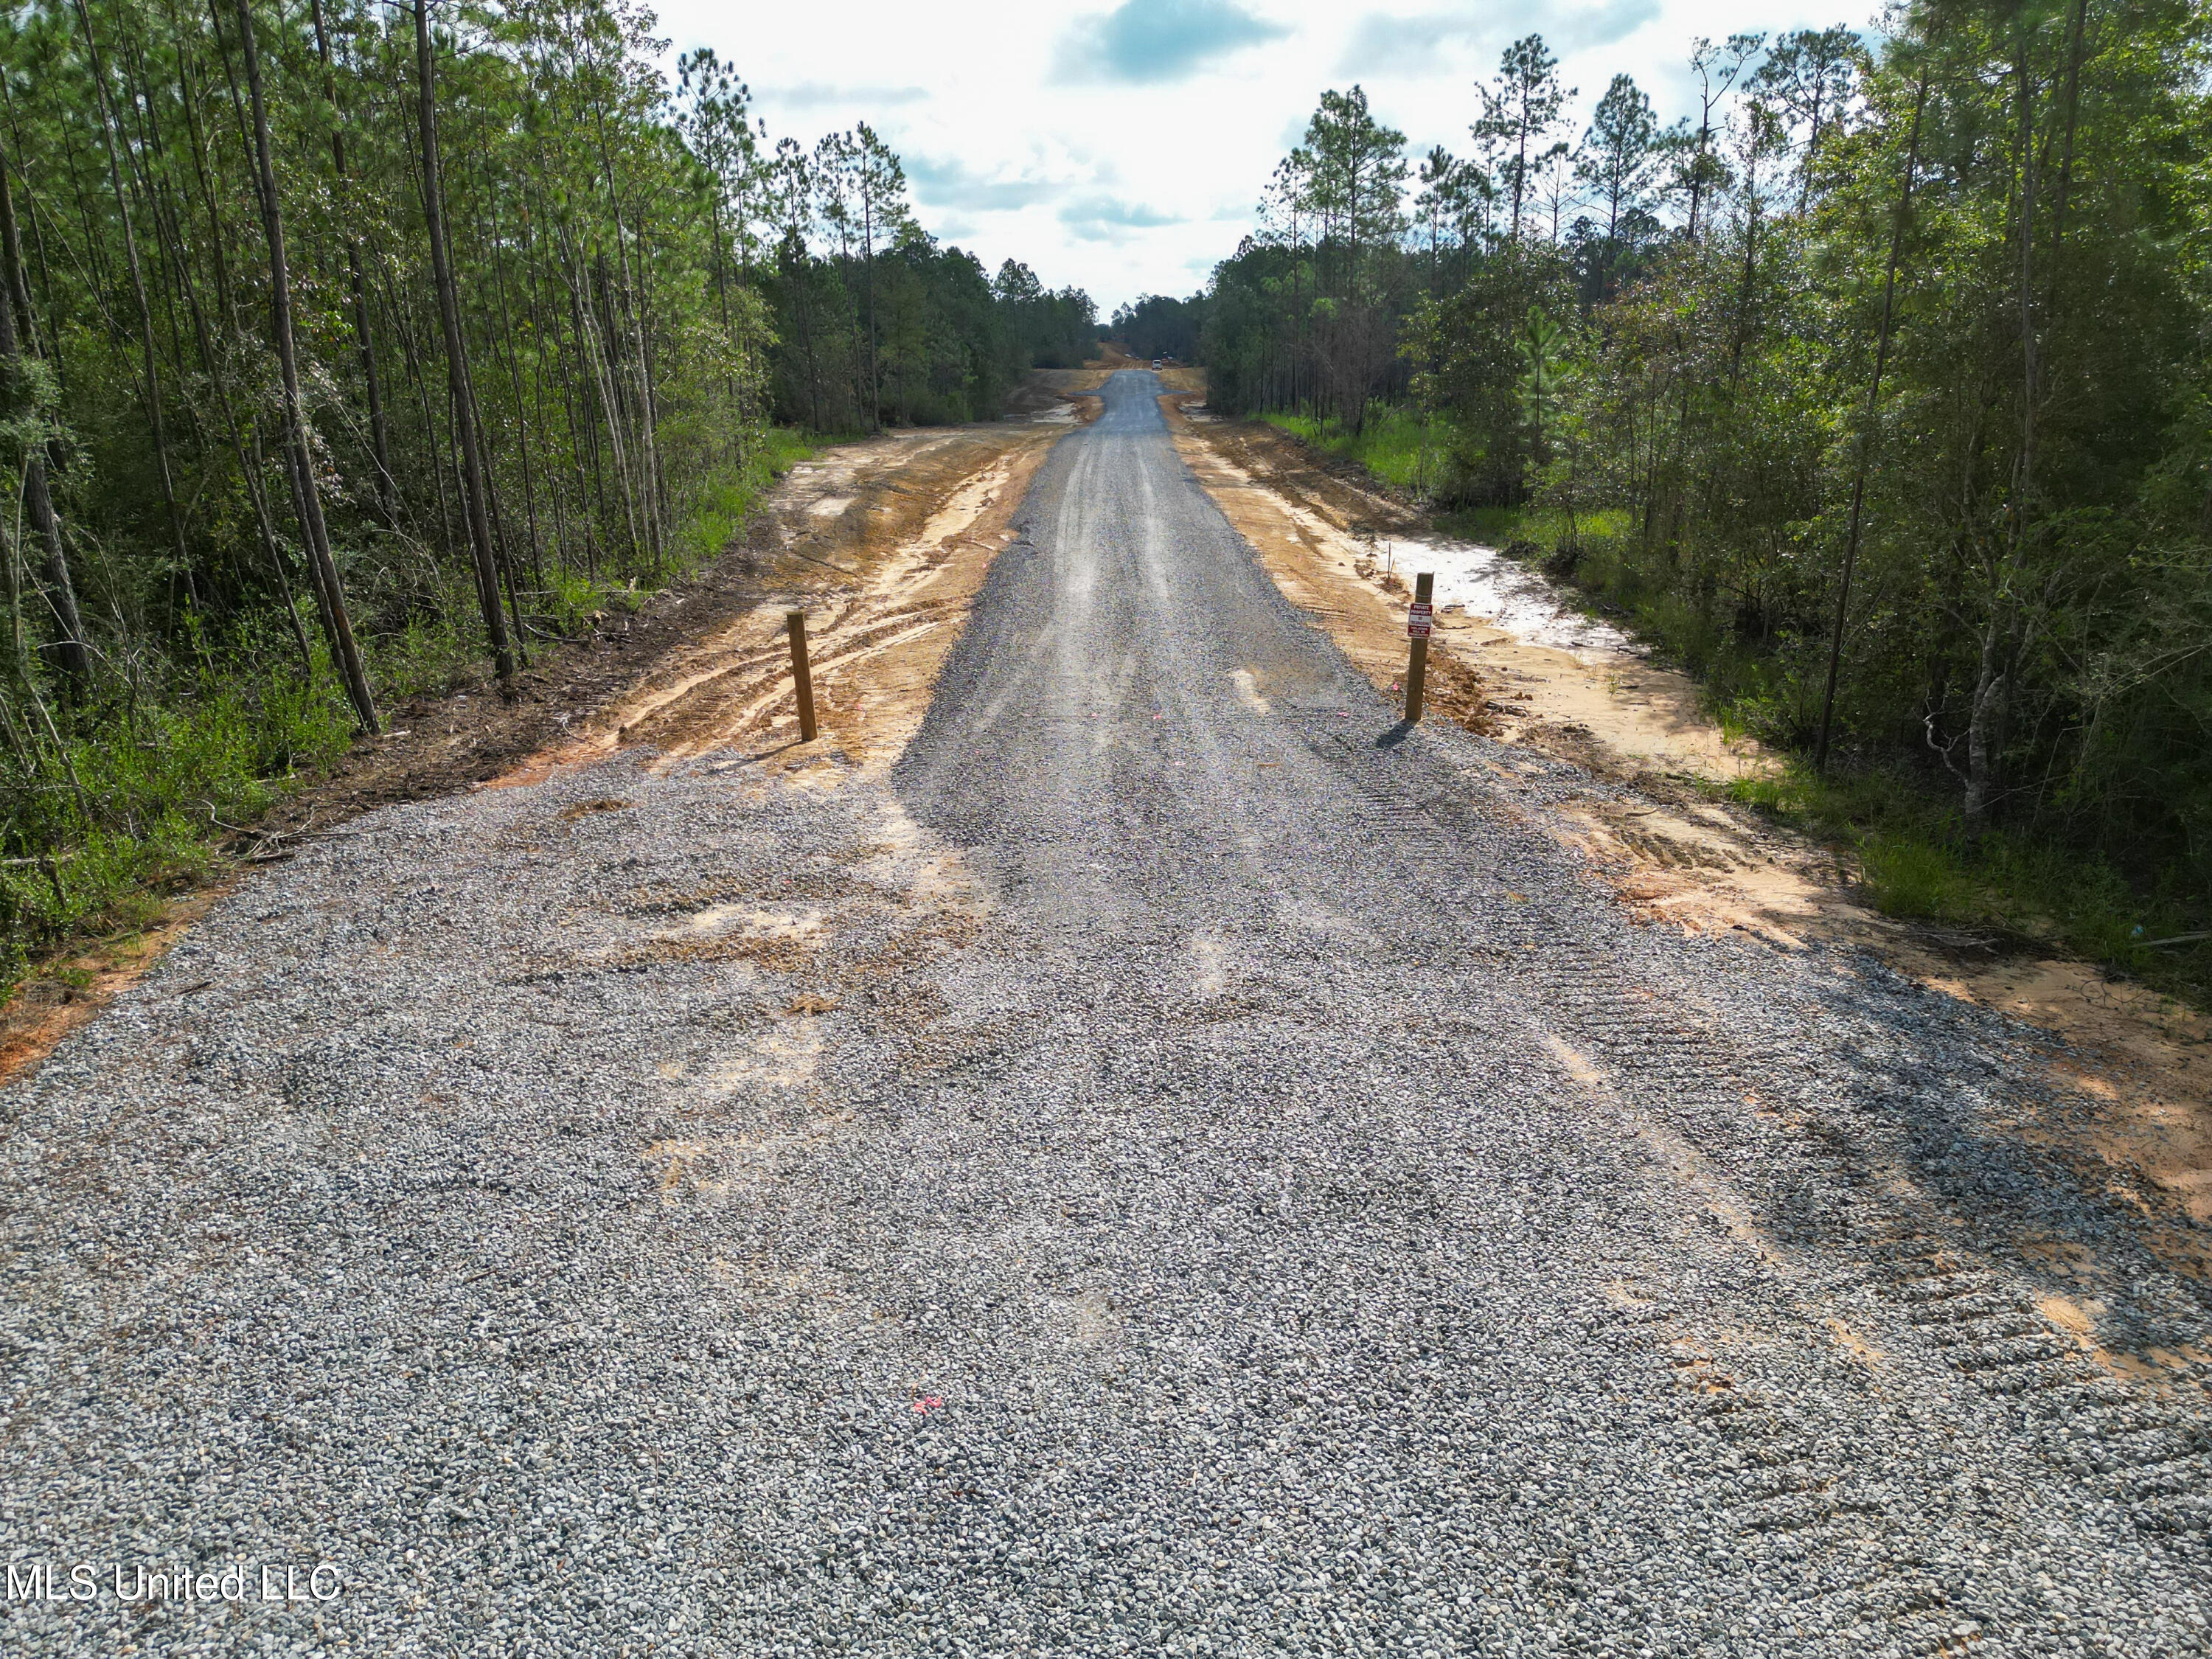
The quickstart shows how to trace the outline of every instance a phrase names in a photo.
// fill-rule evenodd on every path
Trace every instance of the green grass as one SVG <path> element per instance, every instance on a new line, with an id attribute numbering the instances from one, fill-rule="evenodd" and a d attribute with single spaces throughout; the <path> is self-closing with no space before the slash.
<path id="1" fill-rule="evenodd" d="M 2185 891 L 2146 891 L 2113 867 L 2067 846 L 2029 833 L 1994 831 L 1971 840 L 1955 808 L 1916 778 L 1875 769 L 1840 771 L 1823 779 L 1801 757 L 1786 757 L 1773 774 L 1737 781 L 1714 792 L 1838 848 L 1856 866 L 1864 896 L 1882 914 L 1981 939 L 2000 948 L 2028 948 L 2073 955 L 2138 978 L 2158 989 L 2203 1005 L 2212 992 L 2212 945 L 2160 948 L 2155 942 L 2212 927 L 2204 896 Z"/>
<path id="2" fill-rule="evenodd" d="M 352 719 L 317 635 L 313 684 L 302 680 L 296 647 L 281 611 L 236 623 L 211 661 L 194 671 L 172 661 L 166 683 L 70 715 L 58 711 L 58 748 L 12 684 L 0 693 L 13 733 L 0 751 L 0 1006 L 35 966 L 64 979 L 74 971 L 61 958 L 97 939 L 143 929 L 159 918 L 165 899 L 202 883 L 223 866 L 218 846 L 289 792 L 321 776 L 352 743 Z M 580 572 L 549 573 L 549 590 L 523 596 L 532 657 L 598 611 L 632 609 L 653 591 L 712 560 L 727 544 L 773 481 L 827 441 L 780 428 L 739 467 L 730 467 L 696 490 L 671 542 L 671 558 L 658 583 L 588 580 Z M 364 656 L 382 709 L 485 681 L 490 674 L 473 584 L 456 573 L 447 589 L 393 629 L 363 630 Z"/>
<path id="3" fill-rule="evenodd" d="M 1320 452 L 1354 460 L 1389 484 L 1416 493 L 1425 493 L 1437 483 L 1449 451 L 1449 434 L 1409 410 L 1377 405 L 1372 409 L 1361 431 L 1355 434 L 1340 422 L 1305 415 L 1270 413 L 1262 418 Z"/>
<path id="4" fill-rule="evenodd" d="M 99 936 L 144 927 L 159 916 L 163 898 L 204 881 L 217 863 L 215 844 L 265 811 L 295 779 L 313 775 L 343 752 L 350 739 L 349 716 L 325 662 L 312 688 L 290 672 L 272 672 L 234 654 L 159 705 L 144 700 L 117 709 L 60 746 L 10 753 L 0 770 L 0 794 L 9 802 L 0 838 L 9 856 L 0 866 L 0 1001 L 22 975 L 33 956 Z M 277 651 L 276 618 L 265 617 L 252 632 L 270 653 Z"/>
<path id="5" fill-rule="evenodd" d="M 1554 507 L 1462 507 L 1437 514 L 1436 522 L 1447 533 L 1492 546 L 1507 547 L 1517 542 L 1531 543 L 1548 556 L 1567 540 L 1571 521 L 1574 541 L 1586 557 L 1601 556 L 1627 535 L 1631 516 L 1623 509 L 1581 511 L 1571 517 L 1564 509 Z"/>
<path id="6" fill-rule="evenodd" d="M 794 465 L 813 454 L 821 442 L 792 428 L 769 428 L 765 447 L 748 457 L 744 466 L 728 469 L 710 479 L 694 501 L 686 520 L 672 537 L 679 574 L 717 556 L 742 526 L 761 494 Z"/>

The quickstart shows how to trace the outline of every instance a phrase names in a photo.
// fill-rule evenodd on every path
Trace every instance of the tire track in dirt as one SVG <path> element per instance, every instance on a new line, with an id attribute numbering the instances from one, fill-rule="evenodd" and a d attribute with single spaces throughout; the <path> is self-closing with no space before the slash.
<path id="1" fill-rule="evenodd" d="M 1834 1353 L 1798 1358 L 1875 1389 L 1914 1390 L 1895 1354 L 1940 1367 L 2014 1415 L 2020 1439 L 2048 1469 L 2111 1505 L 2141 1543 L 2191 1562 L 2212 1561 L 2212 1443 L 2203 1381 L 2212 1365 L 2196 1348 L 2160 1346 L 2154 1333 L 2203 1324 L 2155 1245 L 2178 1239 L 2177 1219 L 2112 1209 L 2093 1158 L 2056 1159 L 2009 1140 L 2003 1114 L 1971 1115 L 1908 1086 L 1903 1125 L 1865 1109 L 1840 1125 L 1821 1089 L 1760 1054 L 1761 1037 L 1699 1022 L 1694 1006 L 1656 1009 L 1626 975 L 1561 936 L 1518 957 L 1534 1005 L 1551 1010 L 1571 1079 L 1610 1104 L 1660 1177 L 1692 1193 L 1703 1214 L 1789 1286 L 1790 1328 L 1831 1332 Z M 1778 1332 L 1723 1340 L 1706 1319 L 1625 1292 L 1623 1335 L 1667 1357 L 1710 1448 L 1705 1480 L 1740 1535 L 1764 1552 L 1802 1534 L 1855 1565 L 1843 1585 L 1792 1600 L 1793 1628 L 1844 1631 L 1869 1645 L 1922 1653 L 1961 1651 L 1981 1635 L 1964 1586 L 1941 1567 L 1936 1540 L 1901 1558 L 1893 1543 L 1901 1519 L 1861 1471 L 1881 1463 L 1881 1448 L 1812 1430 L 1788 1388 L 1762 1382 L 1757 1352 L 1785 1340 Z M 1633 915 L 1692 934 L 1732 926 L 1794 953 L 1809 921 L 1831 939 L 1869 932 L 1809 879 L 1805 854 L 1642 766 L 1623 763 L 1585 726 L 1559 752 L 1594 769 L 1594 787 L 1533 803 L 1526 819 L 1581 850 Z M 1362 545 L 1379 533 L 1418 533 L 1420 524 L 1393 502 L 1285 468 L 1180 414 L 1166 398 L 1180 451 L 1291 599 L 1322 624 L 1381 690 L 1403 657 L 1395 609 Z M 2086 1287 L 2069 1297 L 2039 1271 L 2039 1240 L 2004 1212 L 2000 1193 L 2080 1189 L 2084 1205 L 2054 1227 Z M 1908 1175 L 1920 1143 L 1962 1130 L 1997 1166 L 1980 1192 Z M 1440 866 L 1465 838 L 1403 801 L 1378 810 L 1373 825 L 1416 866 Z M 1974 1501 L 1999 1510 L 2021 1498 L 1975 1475 Z M 1727 1170 L 1740 1170 L 1765 1206 L 1734 1200 Z M 1842 1204 L 1793 1204 L 1789 1195 L 1839 1192 Z M 2017 1054 L 2021 1073 L 2037 1075 L 2033 1053 Z M 1632 1096 L 1614 1091 L 1613 1076 L 1635 1079 Z M 1741 1107 L 1759 1101 L 1747 1133 Z"/>
<path id="2" fill-rule="evenodd" d="M 308 848 L 27 1089 L 7 1170 L 22 1386 L 9 1421 L 19 1534 L 64 1560 L 254 1525 L 270 1552 L 329 1547 L 367 1594 L 344 1609 L 356 1647 L 601 1652 L 642 1628 L 702 1658 L 805 1642 L 886 1656 L 937 1650 L 1835 1655 L 1952 1652 L 2203 1652 L 2193 1405 L 2183 1384 L 2053 1351 L 2022 1231 L 2117 1257 L 2138 1235 L 1991 1131 L 1996 1109 L 2041 1063 L 2016 1030 L 1844 953 L 1639 925 L 1546 824 L 1601 780 L 1441 723 L 1407 733 L 1200 495 L 1133 376 L 1050 461 L 1001 533 L 986 465 L 969 466 L 876 549 L 923 574 L 902 586 L 825 541 L 842 581 L 815 586 L 824 664 L 854 678 L 858 763 L 793 766 L 772 696 L 776 595 L 639 691 L 599 767 L 390 813 L 356 842 Z M 891 665 L 919 673 L 957 633 L 927 722 L 897 767 L 868 777 Z M 2146 1265 L 2136 1300 L 2092 1318 L 2117 1364 L 2175 1279 Z M 964 629 L 933 605 L 967 558 L 992 567 Z M 244 1608 L 267 1646 L 307 1646 L 306 1609 Z M 76 1651 L 68 1606 L 21 1612 L 39 1651 Z M 735 728 L 738 746 L 671 761 L 671 744 Z M 866 505 L 838 483 L 802 529 Z"/>
<path id="3" fill-rule="evenodd" d="M 1437 1169 L 1386 1170 L 1389 1146 L 1497 1146 L 1513 1185 L 1463 1194 L 1469 1227 L 1498 1218 L 1501 1237 L 1477 1260 L 1510 1273 L 1524 1231 L 1591 1197 L 1616 1229 L 1518 1267 L 1568 1306 L 1600 1261 L 1620 1290 L 1583 1328 L 1662 1393 L 1690 1437 L 1680 1459 L 1662 1433 L 1635 1436 L 1632 1454 L 1674 1462 L 1669 1526 L 1638 1540 L 1655 1554 L 1681 1551 L 1730 1598 L 1779 1604 L 1750 1651 L 1939 1652 L 2056 1627 L 2069 1615 L 2012 1569 L 2041 1559 L 2069 1595 L 2129 1564 L 2186 1580 L 2205 1560 L 2197 1364 L 2132 1376 L 2127 1357 L 2207 1322 L 2189 1287 L 2149 1256 L 2141 1227 L 2056 1162 L 2008 1136 L 2007 1112 L 2042 1073 L 2033 1036 L 1839 951 L 1651 927 L 1563 844 L 1567 811 L 1591 800 L 1638 813 L 1619 782 L 1565 760 L 1436 729 L 1400 732 L 1351 676 L 1297 672 L 1306 641 L 1289 608 L 1320 622 L 1378 691 L 1405 649 L 1393 599 L 1328 572 L 1350 550 L 1178 443 L 1231 524 L 1198 505 L 1127 383 L 1102 426 L 1039 483 L 1037 548 L 996 580 L 934 723 L 900 773 L 918 817 L 957 843 L 1047 938 L 1079 940 L 1080 957 L 1049 977 L 1057 998 L 1085 974 L 1169 976 L 1157 959 L 1185 939 L 1207 1029 L 1264 1016 L 1283 1022 L 1286 1072 L 1324 1049 L 1339 1021 L 1417 1055 L 1467 1024 L 1472 1056 L 1423 1080 L 1419 1102 L 1447 1108 L 1395 1143 L 1372 1080 L 1328 1077 L 1325 1096 L 1365 1108 L 1376 1122 L 1347 1182 L 1364 1225 L 1406 1231 L 1399 1275 L 1447 1249 Z M 2106 1347 L 2086 1349 L 2035 1279 L 2033 1247 L 2049 1237 L 2099 1249 L 2130 1287 L 2097 1321 Z M 2122 1410 L 2134 1463 L 2089 1482 L 2049 1452 L 2056 1430 L 2076 1438 L 2103 1409 Z M 1570 1555 L 1547 1590 L 1595 1603 L 1626 1586 Z M 1276 1158 L 1277 1118 L 1256 1098 L 1245 1132 Z M 1589 1388 L 1598 1356 L 1551 1377 L 1560 1399 Z M 1717 1649 L 1746 1629 L 1717 1618 L 1701 1633 Z M 1511 1087 L 1535 1097 L 1525 1121 L 1494 1094 Z M 1308 978 L 1282 970 L 1304 951 L 1320 955 Z M 1159 1042 L 1141 1025 L 1128 1042 L 1150 1059 Z M 1360 988 L 1337 1005 L 1337 973 Z"/>

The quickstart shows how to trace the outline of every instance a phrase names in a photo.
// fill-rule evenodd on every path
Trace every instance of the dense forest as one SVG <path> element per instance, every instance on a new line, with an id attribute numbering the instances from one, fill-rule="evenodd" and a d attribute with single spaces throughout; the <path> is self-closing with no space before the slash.
<path id="1" fill-rule="evenodd" d="M 353 0 L 212 0 L 204 11 L 149 0 L 37 0 L 0 20 L 0 444 L 17 488 L 0 525 L 8 611 L 0 668 L 0 986 L 26 951 L 200 858 L 208 837 L 266 803 L 270 781 L 379 728 L 382 705 L 481 665 L 502 682 L 609 597 L 652 586 L 726 545 L 775 465 L 813 434 L 987 417 L 1030 365 L 1078 363 L 1094 347 L 1096 313 L 1080 291 L 1048 292 L 1016 261 L 993 274 L 916 227 L 899 160 L 866 125 L 812 144 L 769 138 L 741 81 L 704 51 L 665 78 L 651 15 L 616 0 L 392 7 Z"/>
<path id="2" fill-rule="evenodd" d="M 2212 15 L 2173 0 L 1950 0 L 1899 10 L 1875 41 L 1842 27 L 1693 43 L 1692 114 L 1664 126 L 1630 75 L 1614 75 L 1583 122 L 1540 37 L 1517 41 L 1469 104 L 1469 154 L 1413 154 L 1358 89 L 1328 94 L 1266 190 L 1261 228 L 1219 265 L 1206 294 L 1127 307 L 1115 321 L 1139 351 L 1196 335 L 1216 407 L 1280 417 L 1540 551 L 1701 672 L 1735 718 L 1821 765 L 1887 768 L 1948 799 L 1961 847 L 2000 848 L 2023 831 L 2200 907 L 2212 864 L 2212 154 L 2204 81 Z"/>

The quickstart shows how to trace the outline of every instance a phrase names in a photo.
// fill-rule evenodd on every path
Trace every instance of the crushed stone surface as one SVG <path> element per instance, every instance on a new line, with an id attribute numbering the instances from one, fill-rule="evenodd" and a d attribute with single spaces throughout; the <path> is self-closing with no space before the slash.
<path id="1" fill-rule="evenodd" d="M 912 746 L 888 775 L 824 761 L 786 775 L 726 752 L 656 768 L 641 750 L 535 785 L 384 809 L 246 885 L 36 1074 L 3 1091 L 0 1558 L 97 1570 L 96 1597 L 0 1603 L 9 1654 L 1032 1654 L 2163 1655 L 2212 1651 L 2203 1284 L 2167 1266 L 2140 1207 L 2000 1126 L 2049 1083 L 2045 1039 L 1832 946 L 1792 951 L 1637 925 L 1542 825 L 1586 775 L 1457 729 L 1410 731 L 1283 599 L 1173 454 L 1148 374 L 1124 372 L 1043 465 Z M 121 1602 L 111 1565 L 246 1576 L 246 1599 Z M 2053 1259 L 2099 1265 L 2093 1338 L 2053 1316 Z M 330 1600 L 262 1601 L 263 1573 L 326 1565 Z"/>

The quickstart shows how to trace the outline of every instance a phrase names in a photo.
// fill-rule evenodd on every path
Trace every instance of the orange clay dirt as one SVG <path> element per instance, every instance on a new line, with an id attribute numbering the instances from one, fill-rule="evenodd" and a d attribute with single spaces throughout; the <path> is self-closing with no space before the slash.
<path id="1" fill-rule="evenodd" d="M 42 971 L 25 981 L 14 1000 L 0 1011 L 0 1083 L 39 1063 L 70 1032 L 91 1018 L 119 990 L 146 972 L 234 884 L 228 879 L 167 902 L 157 925 L 42 964 Z"/>
<path id="2" fill-rule="evenodd" d="M 713 750 L 736 750 L 774 768 L 811 767 L 828 758 L 877 766 L 895 758 L 926 712 L 936 678 L 993 557 L 1011 537 L 1010 521 L 1037 465 L 1069 423 L 1048 419 L 919 438 L 886 453 L 855 446 L 795 468 L 770 507 L 766 537 L 781 537 L 785 563 L 801 559 L 819 573 L 675 649 L 575 734 L 493 781 L 493 787 L 524 784 L 635 745 L 658 750 L 659 766 Z M 801 752 L 785 617 L 790 608 L 804 609 L 819 738 Z"/>
<path id="3" fill-rule="evenodd" d="M 1445 663 L 1443 710 L 1472 728 L 1572 761 L 1631 793 L 1630 799 L 1589 795 L 1571 805 L 1553 830 L 1583 854 L 1634 915 L 1694 933 L 1736 928 L 1789 951 L 1817 938 L 1863 945 L 1933 989 L 2010 1014 L 2054 1036 L 2051 1076 L 2087 1109 L 2057 1125 L 2022 1102 L 2013 1128 L 2067 1155 L 2094 1179 L 2137 1202 L 2212 1223 L 2212 1021 L 2137 984 L 2112 981 L 2087 962 L 1991 955 L 1983 945 L 1882 916 L 1855 899 L 1850 859 L 1714 797 L 1716 788 L 1771 764 L 1754 744 L 1727 738 L 1703 712 L 1696 683 L 1628 651 L 1555 649 L 1520 640 L 1479 617 L 1439 614 L 1430 661 Z M 1315 617 L 1380 690 L 1397 685 L 1406 661 L 1404 579 L 1376 551 L 1392 538 L 1435 536 L 1424 515 L 1352 465 L 1319 455 L 1275 427 L 1212 417 L 1194 370 L 1189 386 L 1162 398 L 1182 453 L 1224 513 L 1255 548 L 1285 595 Z M 2182 1228 L 2166 1235 L 2172 1255 L 2197 1261 L 2202 1247 Z"/>

